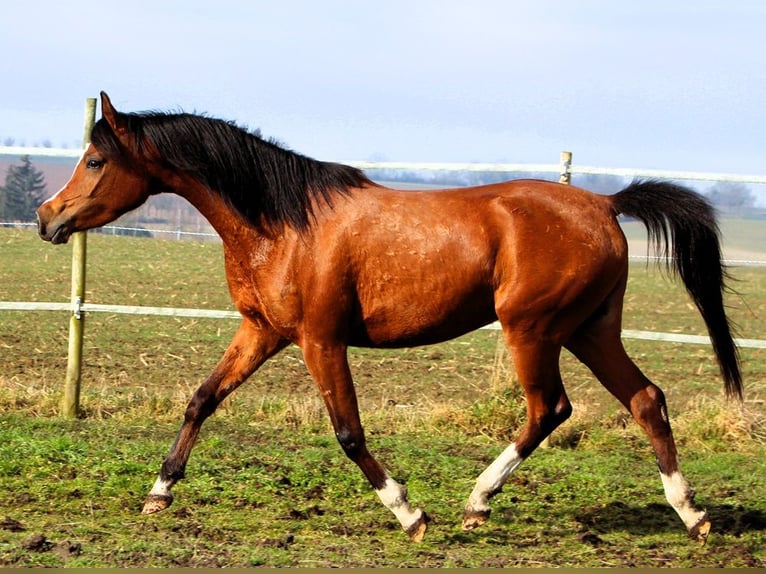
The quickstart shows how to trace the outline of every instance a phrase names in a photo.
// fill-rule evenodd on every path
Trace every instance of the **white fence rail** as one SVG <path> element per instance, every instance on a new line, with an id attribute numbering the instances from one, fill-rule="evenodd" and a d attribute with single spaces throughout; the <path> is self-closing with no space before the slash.
<path id="1" fill-rule="evenodd" d="M 476 163 L 427 163 L 354 161 L 341 162 L 364 170 L 379 169 L 402 171 L 425 171 L 511 173 L 552 173 L 562 175 L 567 173 L 576 174 L 606 175 L 630 178 L 662 179 L 696 181 L 744 183 L 766 185 L 766 175 L 701 172 L 628 168 L 611 168 L 588 166 L 581 166 L 564 162 L 557 164 Z"/>
<path id="2" fill-rule="evenodd" d="M 0 311 L 69 311 L 76 316 L 88 313 L 99 312 L 117 314 L 195 318 L 220 319 L 241 319 L 241 315 L 235 311 L 206 309 L 115 305 L 111 304 L 99 304 L 75 302 L 75 304 L 50 302 L 0 302 Z M 622 330 L 622 338 L 680 343 L 711 345 L 709 337 L 705 336 L 634 330 Z M 748 348 L 766 349 L 766 340 L 736 338 L 735 341 L 739 347 Z M 498 330 L 501 326 L 497 321 L 480 329 Z"/>

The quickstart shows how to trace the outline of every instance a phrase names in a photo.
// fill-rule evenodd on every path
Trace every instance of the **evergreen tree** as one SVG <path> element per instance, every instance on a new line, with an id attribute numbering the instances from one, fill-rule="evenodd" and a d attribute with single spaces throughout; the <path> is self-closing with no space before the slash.
<path id="1" fill-rule="evenodd" d="M 25 155 L 20 158 L 21 165 L 13 165 L 8 168 L 5 180 L 5 185 L 0 187 L 0 219 L 9 220 L 31 221 L 35 219 L 35 210 L 46 195 L 46 186 L 43 173 L 34 167 L 29 157 Z"/>

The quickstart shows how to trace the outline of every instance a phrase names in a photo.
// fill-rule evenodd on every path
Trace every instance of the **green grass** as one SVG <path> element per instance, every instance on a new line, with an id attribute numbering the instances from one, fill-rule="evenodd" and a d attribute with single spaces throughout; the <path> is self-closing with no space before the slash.
<path id="1" fill-rule="evenodd" d="M 371 449 L 434 520 L 423 544 L 411 544 L 353 464 L 343 456 L 297 348 L 289 348 L 267 364 L 207 421 L 170 510 L 151 517 L 139 515 L 141 505 L 176 434 L 187 399 L 218 361 L 238 322 L 96 314 L 87 316 L 81 421 L 57 418 L 66 359 L 67 313 L 0 311 L 0 565 L 13 566 L 753 566 L 766 566 L 766 429 L 766 351 L 743 349 L 746 401 L 740 408 L 725 402 L 714 358 L 706 346 L 628 340 L 625 345 L 642 369 L 665 390 L 685 473 L 713 519 L 713 534 L 704 548 L 690 542 L 677 515 L 666 505 L 648 441 L 615 402 L 571 355 L 562 356 L 562 371 L 576 414 L 551 437 L 554 448 L 538 450 L 514 475 L 493 502 L 493 517 L 485 526 L 467 534 L 460 530 L 461 509 L 479 473 L 506 445 L 524 419 L 524 403 L 494 331 L 479 331 L 441 345 L 396 351 L 352 349 L 350 357 Z M 87 302 L 230 309 L 219 245 L 91 235 L 88 240 Z M 67 301 L 71 250 L 42 243 L 32 231 L 0 230 L 0 300 Z M 632 264 L 624 328 L 703 334 L 704 325 L 681 287 L 644 263 Z M 745 338 L 766 339 L 766 269 L 738 267 L 733 269 L 739 293 L 726 301 Z"/>
<path id="2" fill-rule="evenodd" d="M 217 417 L 209 421 L 191 461 L 189 477 L 176 487 L 176 504 L 163 513 L 147 517 L 139 514 L 143 496 L 151 484 L 159 460 L 175 431 L 174 424 L 87 420 L 71 422 L 4 414 L 0 419 L 0 504 L 4 510 L 3 525 L 16 524 L 20 531 L 0 530 L 0 564 L 19 566 L 342 566 L 763 566 L 766 560 L 766 509 L 763 505 L 763 459 L 721 447 L 685 457 L 685 466 L 715 524 L 715 532 L 704 549 L 689 541 L 675 514 L 666 505 L 649 450 L 631 431 L 601 433 L 576 449 L 542 449 L 517 472 L 493 502 L 493 518 L 480 529 L 467 533 L 460 531 L 461 507 L 476 475 L 503 446 L 495 440 L 453 432 L 437 433 L 411 432 L 374 435 L 374 444 L 397 476 L 407 484 L 413 502 L 424 506 L 434 519 L 424 543 L 412 544 L 382 507 L 352 463 L 345 459 L 322 425 L 289 432 L 269 424 L 252 425 L 248 417 Z M 50 545 L 25 551 L 25 544 L 35 535 L 43 535 Z"/>

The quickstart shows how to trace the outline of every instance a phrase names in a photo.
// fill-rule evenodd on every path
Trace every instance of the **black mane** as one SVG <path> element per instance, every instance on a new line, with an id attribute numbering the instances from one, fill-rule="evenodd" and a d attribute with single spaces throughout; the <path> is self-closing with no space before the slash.
<path id="1" fill-rule="evenodd" d="M 288 150 L 247 131 L 230 122 L 187 113 L 173 114 L 154 112 L 138 113 L 120 114 L 120 118 L 127 121 L 128 131 L 134 139 L 134 148 L 141 152 L 154 147 L 167 166 L 189 174 L 212 191 L 218 194 L 251 223 L 258 226 L 262 216 L 267 224 L 288 224 L 298 230 L 306 230 L 313 216 L 312 202 L 319 198 L 331 206 L 334 194 L 345 194 L 352 188 L 371 183 L 361 170 L 340 164 L 318 161 Z M 125 153 L 118 139 L 107 122 L 103 118 L 94 125 L 91 137 L 93 144 L 108 156 L 119 157 Z"/>

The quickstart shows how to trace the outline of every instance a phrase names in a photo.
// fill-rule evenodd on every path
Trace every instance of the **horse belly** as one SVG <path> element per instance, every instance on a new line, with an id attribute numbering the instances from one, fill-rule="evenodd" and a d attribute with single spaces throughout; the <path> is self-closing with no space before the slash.
<path id="1" fill-rule="evenodd" d="M 374 301 L 360 302 L 360 311 L 352 328 L 350 344 L 356 346 L 399 348 L 438 343 L 454 338 L 479 328 L 496 320 L 492 291 L 487 285 L 457 288 L 431 282 L 415 284 L 409 289 L 381 290 Z"/>

